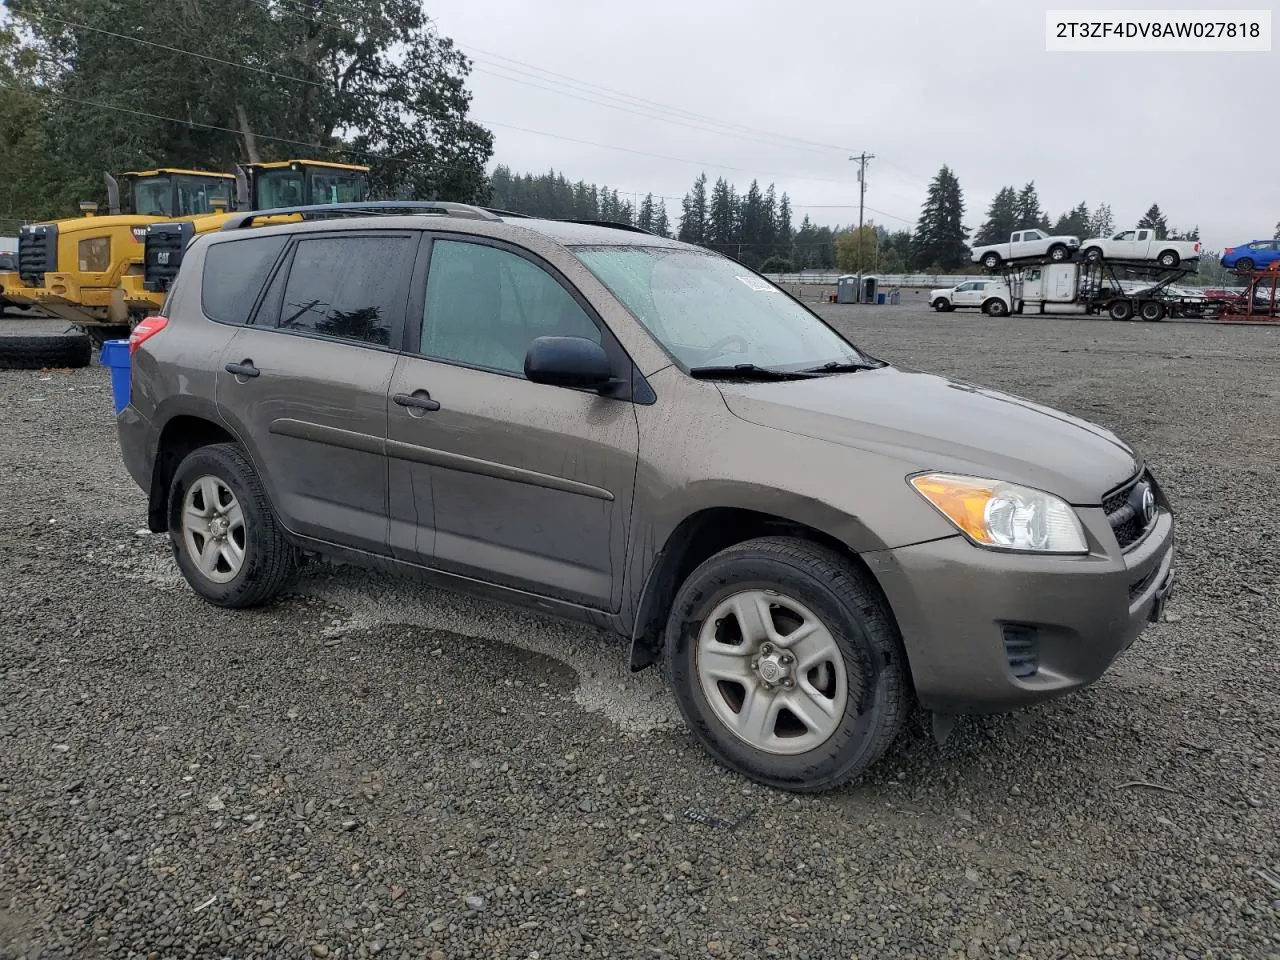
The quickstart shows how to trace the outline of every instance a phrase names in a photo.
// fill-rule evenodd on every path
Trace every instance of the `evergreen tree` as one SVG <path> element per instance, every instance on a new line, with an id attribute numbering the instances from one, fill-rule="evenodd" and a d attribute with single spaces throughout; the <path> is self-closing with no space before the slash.
<path id="1" fill-rule="evenodd" d="M 737 199 L 732 187 L 721 177 L 716 182 L 711 194 L 707 221 L 706 246 L 725 254 L 737 254 Z"/>
<path id="2" fill-rule="evenodd" d="M 1059 217 L 1051 232 L 1055 235 L 1062 236 L 1074 236 L 1083 239 L 1089 236 L 1090 224 L 1090 215 L 1086 204 L 1082 202 L 1075 208 Z"/>
<path id="3" fill-rule="evenodd" d="M 707 176 L 704 172 L 698 176 L 691 191 L 686 194 L 682 202 L 682 213 L 678 236 L 681 241 L 694 244 L 706 244 L 709 240 L 709 216 L 707 186 Z"/>
<path id="4" fill-rule="evenodd" d="M 775 185 L 770 182 L 763 199 L 759 237 L 759 245 L 756 249 L 755 258 L 757 263 L 775 255 L 785 254 L 785 250 L 779 250 L 777 244 L 777 231 L 778 201 Z"/>
<path id="5" fill-rule="evenodd" d="M 789 261 L 794 261 L 793 246 L 793 230 L 791 221 L 792 215 L 789 197 L 784 192 L 778 206 L 778 210 L 774 225 L 775 250 L 778 255 Z"/>
<path id="6" fill-rule="evenodd" d="M 647 231 L 653 232 L 655 216 L 655 204 L 653 195 L 649 192 L 644 199 L 637 215 L 636 226 Z"/>
<path id="7" fill-rule="evenodd" d="M 746 194 L 739 199 L 737 218 L 737 242 L 742 249 L 734 255 L 744 263 L 758 262 L 764 257 L 757 258 L 762 240 L 764 223 L 764 198 L 757 181 L 753 180 Z"/>
<path id="8" fill-rule="evenodd" d="M 1018 192 L 1016 204 L 1017 223 L 1013 230 L 1031 228 L 1037 228 L 1048 231 L 1049 224 L 1040 204 L 1034 181 L 1030 181 Z M 1008 240 L 1007 234 L 1003 239 Z"/>
<path id="9" fill-rule="evenodd" d="M 1019 228 L 1018 193 L 1010 186 L 1005 186 L 998 191 L 989 208 L 986 219 L 977 232 L 974 241 L 975 245 L 984 245 L 1008 242 L 1011 233 Z"/>
<path id="10" fill-rule="evenodd" d="M 958 269 L 969 265 L 969 250 L 966 241 L 968 231 L 963 226 L 964 205 L 961 187 L 953 171 L 945 164 L 930 183 L 926 200 L 923 206 L 913 241 L 912 264 L 919 268 Z"/>
<path id="11" fill-rule="evenodd" d="M 657 200 L 651 228 L 652 232 L 660 236 L 670 238 L 671 232 L 665 201 L 661 199 Z"/>
<path id="12" fill-rule="evenodd" d="M 1153 203 L 1136 226 L 1141 229 L 1146 228 L 1153 229 L 1158 239 L 1165 239 L 1168 231 L 1167 220 L 1157 204 Z"/>
<path id="13" fill-rule="evenodd" d="M 899 230 L 891 234 L 885 248 L 881 269 L 888 273 L 901 273 L 907 270 L 911 261 L 913 245 L 911 232 L 906 230 Z"/>

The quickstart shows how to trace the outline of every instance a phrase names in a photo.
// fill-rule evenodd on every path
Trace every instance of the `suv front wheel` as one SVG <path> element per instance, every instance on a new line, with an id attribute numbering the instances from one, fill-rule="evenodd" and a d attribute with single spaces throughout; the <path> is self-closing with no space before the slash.
<path id="1" fill-rule="evenodd" d="M 278 595 L 294 577 L 300 564 L 297 550 L 285 539 L 252 464 L 239 445 L 225 443 L 198 448 L 181 461 L 169 489 L 169 532 L 178 565 L 192 589 L 208 602 L 221 607 L 244 608 L 259 605 Z"/>
<path id="2" fill-rule="evenodd" d="M 722 764 L 760 783 L 801 793 L 837 788 L 863 773 L 884 753 L 901 729 L 908 705 L 906 666 L 896 626 L 881 601 L 853 566 L 831 550 L 794 538 L 761 538 L 733 546 L 708 559 L 689 576 L 675 598 L 665 634 L 665 666 L 678 704 L 695 737 Z"/>

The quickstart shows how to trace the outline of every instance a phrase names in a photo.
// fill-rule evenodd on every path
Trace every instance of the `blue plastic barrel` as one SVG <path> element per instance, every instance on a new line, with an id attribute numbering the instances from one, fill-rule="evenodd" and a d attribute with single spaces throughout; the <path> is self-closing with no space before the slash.
<path id="1" fill-rule="evenodd" d="M 884 305 L 886 302 L 886 293 L 877 293 L 877 305 Z"/>
<path id="2" fill-rule="evenodd" d="M 129 341 L 125 339 L 106 341 L 102 346 L 100 362 L 110 370 L 112 387 L 114 410 L 117 415 L 128 405 L 130 398 L 130 368 Z"/>

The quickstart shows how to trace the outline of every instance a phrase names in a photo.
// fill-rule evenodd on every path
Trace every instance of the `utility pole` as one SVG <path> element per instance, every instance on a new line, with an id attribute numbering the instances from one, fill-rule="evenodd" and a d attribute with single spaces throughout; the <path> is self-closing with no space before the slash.
<path id="1" fill-rule="evenodd" d="M 852 156 L 848 159 L 859 161 L 858 179 L 860 188 L 858 234 L 858 275 L 857 302 L 862 302 L 863 296 L 863 279 L 864 263 L 863 230 L 865 191 L 865 173 L 868 160 L 874 159 L 874 155 L 864 152 L 857 156 Z"/>

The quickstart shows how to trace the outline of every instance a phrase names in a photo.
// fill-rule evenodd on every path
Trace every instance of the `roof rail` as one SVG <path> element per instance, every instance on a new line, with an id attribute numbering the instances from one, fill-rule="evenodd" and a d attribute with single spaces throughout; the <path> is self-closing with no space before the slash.
<path id="1" fill-rule="evenodd" d="M 238 213 L 225 222 L 220 230 L 227 231 L 238 230 L 252 225 L 255 220 L 280 216 L 301 216 L 304 220 L 367 216 L 424 215 L 449 216 L 468 219 L 499 221 L 502 217 L 484 208 L 467 204 L 430 201 L 371 201 L 276 208 Z"/>
<path id="2" fill-rule="evenodd" d="M 605 227 L 640 233 L 651 236 L 658 236 L 653 232 L 629 223 L 603 220 L 570 218 L 559 218 L 558 222 L 562 222 Z"/>
<path id="3" fill-rule="evenodd" d="M 530 215 L 502 209 L 489 207 L 484 207 L 483 209 L 504 219 L 509 218 L 531 219 L 534 218 Z"/>

